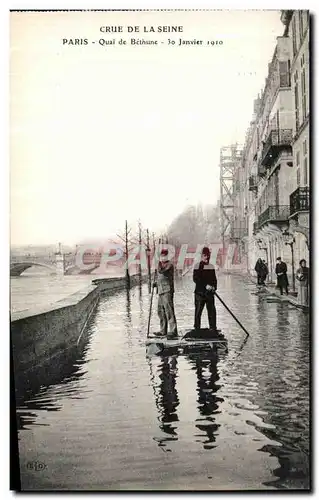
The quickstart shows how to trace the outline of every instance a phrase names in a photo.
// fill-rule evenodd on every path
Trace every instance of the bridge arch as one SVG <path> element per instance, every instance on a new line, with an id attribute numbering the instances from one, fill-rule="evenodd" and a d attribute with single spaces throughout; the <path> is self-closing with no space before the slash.
<path id="1" fill-rule="evenodd" d="M 56 268 L 57 267 L 48 265 L 48 264 L 36 262 L 32 262 L 28 261 L 29 262 L 18 262 L 10 264 L 10 276 L 19 276 L 27 269 L 31 267 L 42 267 L 46 268 L 52 272 L 56 273 Z"/>

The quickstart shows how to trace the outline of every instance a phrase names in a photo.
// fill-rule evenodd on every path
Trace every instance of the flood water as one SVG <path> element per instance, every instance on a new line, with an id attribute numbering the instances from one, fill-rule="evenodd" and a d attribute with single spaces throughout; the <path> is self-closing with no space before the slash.
<path id="1" fill-rule="evenodd" d="M 18 312 L 39 307 L 47 306 L 65 298 L 69 295 L 75 293 L 91 284 L 93 279 L 111 277 L 119 277 L 114 273 L 110 273 L 101 275 L 95 274 L 67 276 L 48 275 L 47 270 L 40 267 L 38 269 L 33 267 L 26 270 L 21 276 L 15 277 L 10 277 L 10 306 L 11 312 Z"/>
<path id="2" fill-rule="evenodd" d="M 309 324 L 308 315 L 285 303 L 268 303 L 253 293 L 256 288 L 247 280 L 239 277 L 219 276 L 219 293 L 251 334 L 244 345 L 245 335 L 217 300 L 218 325 L 228 339 L 228 352 L 218 354 L 147 356 L 145 345 L 149 306 L 149 293 L 146 285 L 102 298 L 87 330 L 86 343 L 73 359 L 61 364 L 57 372 L 39 387 L 40 383 L 18 403 L 18 425 L 22 490 L 193 490 L 308 489 L 310 484 L 309 473 Z M 176 283 L 176 315 L 180 331 L 193 326 L 193 284 L 189 276 Z M 151 329 L 158 330 L 155 296 Z M 206 326 L 207 321 L 204 310 L 202 327 Z"/>

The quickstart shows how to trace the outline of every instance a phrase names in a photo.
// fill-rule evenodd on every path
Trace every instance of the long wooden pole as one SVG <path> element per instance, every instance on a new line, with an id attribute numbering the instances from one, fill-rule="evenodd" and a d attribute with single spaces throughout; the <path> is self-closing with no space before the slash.
<path id="1" fill-rule="evenodd" d="M 149 233 L 149 229 L 147 229 L 147 261 L 148 275 L 148 279 L 149 287 L 151 287 L 151 266 L 150 257 L 151 253 L 150 242 Z"/>
<path id="2" fill-rule="evenodd" d="M 147 338 L 149 338 L 150 328 L 151 317 L 152 311 L 152 304 L 153 300 L 154 290 L 155 287 L 154 286 L 152 287 L 150 303 L 149 314 L 148 323 L 147 334 Z"/>
<path id="3" fill-rule="evenodd" d="M 139 257 L 140 261 L 138 269 L 139 278 L 141 281 L 142 271 L 141 260 L 142 242 L 142 228 L 141 223 L 142 222 L 138 221 L 138 233 L 139 251 Z"/>
<path id="4" fill-rule="evenodd" d="M 224 306 L 226 309 L 239 325 L 243 330 L 246 334 L 248 338 L 249 334 L 247 330 L 245 328 L 232 312 L 221 298 L 217 293 L 216 290 L 214 293 L 220 301 Z"/>
<path id="5" fill-rule="evenodd" d="M 128 266 L 128 258 L 129 254 L 128 249 L 128 224 L 126 219 L 125 224 L 125 248 L 126 266 L 126 279 L 128 288 L 130 288 L 130 278 Z"/>

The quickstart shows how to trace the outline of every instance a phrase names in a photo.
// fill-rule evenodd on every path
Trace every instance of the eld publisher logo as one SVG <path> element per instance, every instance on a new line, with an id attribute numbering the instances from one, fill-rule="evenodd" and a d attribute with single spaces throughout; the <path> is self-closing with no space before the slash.
<path id="1" fill-rule="evenodd" d="M 41 471 L 45 470 L 47 467 L 47 465 L 41 462 L 36 461 L 32 461 L 27 463 L 27 468 L 28 470 Z"/>

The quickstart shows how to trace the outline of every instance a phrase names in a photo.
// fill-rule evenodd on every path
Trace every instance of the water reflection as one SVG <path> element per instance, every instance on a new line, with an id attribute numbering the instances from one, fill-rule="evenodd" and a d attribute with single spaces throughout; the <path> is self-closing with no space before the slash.
<path id="1" fill-rule="evenodd" d="M 127 286 L 126 291 L 126 318 L 127 322 L 131 324 L 132 320 L 131 311 L 131 298 L 130 294 L 131 292 L 129 288 Z"/>
<path id="2" fill-rule="evenodd" d="M 145 340 L 150 301 L 147 285 L 134 287 L 128 293 L 123 290 L 102 298 L 94 321 L 93 336 L 87 352 L 55 367 L 56 375 L 29 394 L 18 409 L 18 423 L 25 450 L 29 450 L 33 443 L 50 443 L 45 449 L 47 463 L 54 465 L 61 452 L 61 430 L 67 425 L 72 439 L 68 439 L 68 476 L 57 466 L 49 484 L 75 486 L 80 476 L 86 489 L 92 488 L 92 470 L 100 470 L 98 488 L 108 484 L 106 478 L 111 478 L 115 487 L 125 484 L 130 485 L 145 472 L 144 484 L 148 490 L 156 483 L 170 485 L 170 476 L 192 489 L 194 476 L 187 472 L 194 469 L 194 460 L 199 470 L 224 467 L 226 477 L 223 484 L 231 486 L 235 480 L 244 490 L 247 485 L 245 467 L 256 464 L 251 479 L 257 487 L 265 488 L 261 481 L 274 477 L 269 486 L 281 489 L 298 487 L 306 489 L 309 483 L 309 327 L 307 315 L 284 304 L 270 303 L 250 294 L 238 279 L 224 280 L 222 276 L 218 282 L 222 295 L 251 334 L 247 338 L 226 312 L 220 312 L 221 325 L 229 342 L 229 354 L 219 353 L 190 353 L 178 356 L 171 351 L 145 360 Z M 176 283 L 177 308 L 186 326 L 193 321 L 193 309 L 185 307 L 194 293 L 192 279 Z M 240 457 L 242 470 L 233 465 L 242 449 L 247 450 L 247 458 Z M 162 453 L 174 450 L 174 469 L 170 460 L 163 460 Z M 218 489 L 220 478 L 217 471 L 209 485 Z M 36 425 L 50 421 L 50 425 L 40 428 Z M 67 404 L 65 399 L 84 399 Z M 232 440 L 233 450 L 228 445 L 228 437 Z M 269 454 L 279 459 L 270 461 Z M 236 303 L 239 288 L 241 297 Z"/>
<path id="3" fill-rule="evenodd" d="M 269 310 L 269 317 L 272 321 L 271 340 L 265 346 L 263 357 L 259 359 L 258 364 L 252 359 L 246 359 L 246 370 L 252 370 L 251 375 L 258 383 L 260 390 L 250 395 L 251 399 L 264 413 L 263 420 L 266 425 L 259 426 L 251 422 L 254 427 L 273 442 L 265 445 L 259 451 L 266 452 L 278 459 L 280 467 L 273 471 L 274 481 L 264 483 L 281 489 L 294 487 L 302 489 L 308 489 L 310 484 L 309 451 L 310 446 L 309 437 L 309 374 L 305 367 L 309 366 L 309 332 L 308 319 L 298 310 L 289 308 L 286 303 L 274 303 Z M 259 372 L 255 370 L 257 365 Z"/>
<path id="4" fill-rule="evenodd" d="M 139 293 L 139 299 L 142 300 L 142 294 L 143 280 L 141 275 L 139 275 L 138 289 Z"/>
<path id="5" fill-rule="evenodd" d="M 258 325 L 263 324 L 265 327 L 265 329 L 268 333 L 269 323 L 269 305 L 266 301 L 262 296 L 259 296 L 258 299 L 256 314 L 257 323 Z"/>
<path id="6" fill-rule="evenodd" d="M 202 431 L 206 434 L 197 434 L 194 436 L 201 437 L 205 436 L 205 441 L 203 441 L 203 447 L 208 450 L 215 448 L 216 434 L 220 425 L 215 422 L 215 416 L 218 412 L 219 403 L 224 402 L 224 399 L 216 395 L 216 394 L 220 387 L 217 383 L 219 379 L 217 364 L 217 355 L 211 352 L 211 356 L 207 354 L 203 356 L 197 355 L 192 355 L 188 354 L 187 358 L 193 371 L 195 371 L 197 379 L 197 402 L 198 408 L 201 418 L 197 418 L 195 426 L 201 431 Z"/>
<path id="7" fill-rule="evenodd" d="M 21 430 L 32 424 L 36 424 L 39 410 L 54 411 L 59 411 L 62 407 L 61 398 L 65 398 L 82 399 L 86 397 L 86 391 L 84 387 L 81 387 L 81 381 L 88 371 L 86 365 L 87 361 L 86 357 L 90 342 L 91 332 L 88 331 L 83 341 L 79 346 L 75 346 L 63 352 L 51 359 L 49 363 L 35 368 L 32 372 L 29 372 L 28 377 L 16 379 L 15 386 L 15 398 L 17 425 L 17 431 Z"/>
<path id="8" fill-rule="evenodd" d="M 276 305 L 277 321 L 277 328 L 280 329 L 286 328 L 290 326 L 289 317 L 289 303 L 281 302 L 274 304 Z"/>
<path id="9" fill-rule="evenodd" d="M 141 277 L 138 285 L 139 309 L 139 315 L 140 323 L 143 324 L 144 320 L 144 306 L 145 306 L 143 298 L 143 285 Z"/>
<path id="10" fill-rule="evenodd" d="M 149 361 L 156 405 L 158 411 L 159 429 L 166 434 L 161 438 L 155 438 L 159 446 L 165 448 L 165 451 L 171 451 L 171 449 L 165 447 L 167 443 L 179 439 L 176 431 L 177 427 L 175 424 L 179 421 L 177 410 L 179 404 L 179 400 L 176 385 L 176 381 L 178 370 L 178 364 L 176 356 L 162 357 L 158 368 L 159 372 L 159 384 L 156 390 L 155 384 L 155 378 L 153 373 L 151 361 Z"/>

